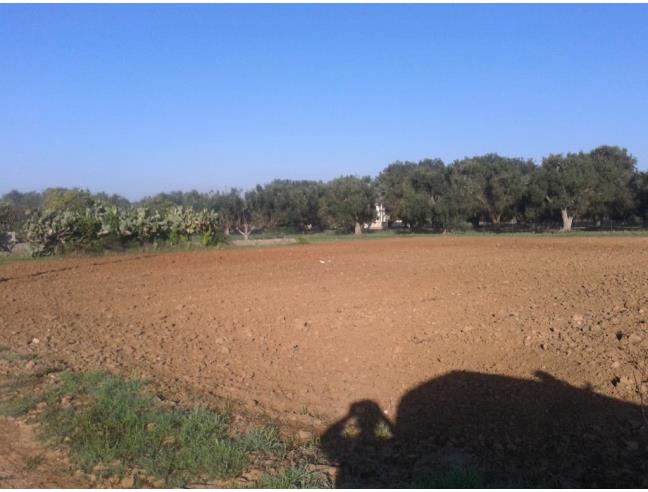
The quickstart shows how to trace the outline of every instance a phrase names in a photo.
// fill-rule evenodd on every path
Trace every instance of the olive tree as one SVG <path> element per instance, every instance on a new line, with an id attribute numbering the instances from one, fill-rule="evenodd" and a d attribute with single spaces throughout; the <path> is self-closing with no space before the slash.
<path id="1" fill-rule="evenodd" d="M 396 161 L 385 168 L 378 176 L 376 180 L 376 189 L 377 195 L 385 210 L 389 217 L 390 222 L 397 220 L 403 220 L 405 214 L 411 214 L 411 211 L 406 211 L 403 207 L 405 204 L 404 199 L 408 192 L 406 185 L 409 177 L 416 168 L 418 163 Z"/>
<path id="2" fill-rule="evenodd" d="M 632 212 L 633 206 L 633 195 L 631 187 L 631 182 L 636 171 L 636 159 L 624 149 L 614 146 L 600 146 L 590 152 L 590 156 L 596 180 L 596 185 L 592 196 L 588 213 L 596 222 L 604 218 L 624 218 Z"/>
<path id="3" fill-rule="evenodd" d="M 428 159 L 419 162 L 406 178 L 403 186 L 404 192 L 401 203 L 401 218 L 412 227 L 416 228 L 426 223 L 435 222 L 441 216 L 440 211 L 444 198 L 448 196 L 448 186 L 445 164 L 439 159 L 432 160 Z"/>
<path id="4" fill-rule="evenodd" d="M 590 206 L 597 184 L 597 178 L 590 155 L 580 152 L 563 155 L 553 154 L 544 158 L 540 169 L 536 176 L 534 184 L 542 192 L 547 208 L 551 210 L 560 212 L 562 221 L 562 231 L 566 232 L 571 231 L 574 217 L 586 214 Z"/>
<path id="5" fill-rule="evenodd" d="M 36 210 L 42 206 L 43 198 L 43 194 L 35 191 L 27 192 L 20 192 L 17 190 L 13 190 L 1 196 L 0 201 L 1 201 L 9 204 L 17 210 L 26 211 Z"/>
<path id="6" fill-rule="evenodd" d="M 264 187 L 265 193 L 268 197 L 264 202 L 265 207 L 270 205 L 276 225 L 294 228 L 304 232 L 321 225 L 321 220 L 319 212 L 319 205 L 324 193 L 324 186 L 321 182 L 310 181 L 275 180 Z M 270 216 L 270 210 L 263 215 Z"/>
<path id="7" fill-rule="evenodd" d="M 648 172 L 637 172 L 633 178 L 631 184 L 634 200 L 634 211 L 635 215 L 644 221 L 648 220 Z"/>
<path id="8" fill-rule="evenodd" d="M 465 197 L 471 202 L 471 208 L 488 217 L 493 224 L 498 225 L 505 218 L 509 219 L 516 215 L 518 209 L 524 197 L 534 166 L 532 161 L 516 158 L 503 157 L 496 154 L 486 154 L 486 155 L 467 158 L 453 163 L 455 178 L 462 177 L 454 180 L 463 187 Z"/>
<path id="9" fill-rule="evenodd" d="M 288 190 L 288 197 L 285 206 L 285 215 L 286 224 L 300 229 L 304 232 L 313 228 L 320 228 L 322 225 L 321 217 L 319 211 L 320 201 L 324 195 L 325 189 L 323 183 L 316 181 L 300 181 L 294 182 Z"/>
<path id="10" fill-rule="evenodd" d="M 336 227 L 347 228 L 353 228 L 355 235 L 361 235 L 363 230 L 363 224 L 372 222 L 377 214 L 375 208 L 377 195 L 370 177 L 343 176 L 328 182 L 321 203 L 320 213 L 329 223 Z"/>
<path id="11" fill-rule="evenodd" d="M 143 198 L 138 205 L 144 207 L 154 209 L 162 212 L 176 206 L 181 206 L 186 208 L 190 208 L 194 211 L 200 211 L 206 209 L 210 210 L 215 208 L 215 199 L 217 194 L 212 192 L 206 193 L 200 193 L 196 189 L 186 192 L 180 191 L 162 192 L 155 195 Z M 109 197 L 109 201 L 115 201 L 115 195 Z M 120 203 L 114 203 L 115 205 L 123 207 Z M 99 195 L 93 195 L 94 198 Z"/>
<path id="12" fill-rule="evenodd" d="M 241 218 L 245 210 L 245 202 L 241 195 L 241 191 L 233 188 L 228 193 L 215 193 L 212 197 L 210 206 L 218 212 L 219 220 L 223 230 L 223 234 L 227 237 L 229 237 L 233 228 L 238 227 L 241 222 Z"/>

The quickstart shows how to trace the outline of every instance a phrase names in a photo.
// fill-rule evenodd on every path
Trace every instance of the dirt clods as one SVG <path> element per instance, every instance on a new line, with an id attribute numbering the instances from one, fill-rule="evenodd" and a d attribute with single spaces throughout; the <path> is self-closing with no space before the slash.
<path id="1" fill-rule="evenodd" d="M 648 238 L 537 237 L 456 237 L 446 236 L 159 254 L 97 259 L 93 258 L 13 263 L 0 267 L 1 345 L 29 355 L 57 359 L 73 370 L 107 370 L 156 382 L 167 399 L 229 402 L 254 415 L 272 416 L 295 431 L 308 428 L 317 437 L 345 419 L 361 424 L 358 436 L 382 425 L 390 431 L 378 432 L 376 448 L 409 471 L 422 457 L 408 458 L 411 429 L 435 429 L 422 448 L 434 455 L 447 446 L 491 467 L 532 467 L 540 475 L 550 469 L 558 482 L 566 480 L 569 465 L 574 470 L 571 483 L 582 485 L 630 484 L 642 466 L 632 457 L 644 451 L 646 434 L 630 364 L 648 350 L 645 309 L 648 304 Z M 439 428 L 416 410 L 419 405 L 434 408 Z M 348 412 L 359 402 L 372 402 L 365 417 Z M 330 452 L 337 467 L 346 454 Z M 462 421 L 469 416 L 481 420 L 479 427 Z M 633 430 L 627 419 L 639 419 L 642 427 Z M 609 472 L 596 472 L 589 463 L 598 463 Z M 346 445 L 343 431 L 336 443 Z M 470 408 L 480 408 L 479 418 Z"/>

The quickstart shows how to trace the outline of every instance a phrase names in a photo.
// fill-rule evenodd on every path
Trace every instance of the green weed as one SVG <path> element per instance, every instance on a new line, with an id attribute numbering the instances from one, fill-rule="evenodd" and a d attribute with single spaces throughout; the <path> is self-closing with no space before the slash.
<path id="1" fill-rule="evenodd" d="M 330 488 L 331 485 L 326 477 L 316 472 L 309 471 L 305 465 L 300 465 L 291 467 L 276 475 L 264 474 L 257 484 L 257 488 L 284 489 L 309 488 Z"/>
<path id="2" fill-rule="evenodd" d="M 60 384 L 45 395 L 48 407 L 41 417 L 44 437 L 70 447 L 72 460 L 87 473 L 99 465 L 110 474 L 120 474 L 127 468 L 139 468 L 164 481 L 167 487 L 182 486 L 198 477 L 213 479 L 226 479 L 238 476 L 247 467 L 249 451 L 272 452 L 280 447 L 279 436 L 268 430 L 257 430 L 240 437 L 229 436 L 229 418 L 212 410 L 200 407 L 189 410 L 168 410 L 157 407 L 141 382 L 123 379 L 108 374 L 98 373 L 80 374 L 63 372 Z M 62 398 L 66 398 L 66 406 L 59 404 Z M 112 463 L 120 463 L 116 470 Z"/>
<path id="3" fill-rule="evenodd" d="M 276 428 L 269 426 L 268 426 L 255 429 L 243 435 L 241 439 L 242 444 L 248 452 L 260 452 L 279 456 L 283 456 L 287 450 L 286 444 L 282 441 Z"/>
<path id="4" fill-rule="evenodd" d="M 35 408 L 39 400 L 35 396 L 30 395 L 20 397 L 0 402 L 0 416 L 17 417 L 25 414 Z"/>

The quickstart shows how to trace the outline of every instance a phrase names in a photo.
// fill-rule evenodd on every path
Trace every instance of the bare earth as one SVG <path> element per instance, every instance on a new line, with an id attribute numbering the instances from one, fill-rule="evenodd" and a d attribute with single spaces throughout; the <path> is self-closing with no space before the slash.
<path id="1" fill-rule="evenodd" d="M 57 450 L 45 449 L 35 435 L 35 428 L 20 421 L 11 419 L 1 419 L 0 424 L 0 483 L 1 488 L 83 488 L 89 485 L 68 472 L 68 462 L 64 452 Z"/>
<path id="2" fill-rule="evenodd" d="M 464 387 L 462 397 L 488 385 L 520 404 L 519 392 L 532 409 L 537 401 L 552 401 L 551 387 L 565 388 L 565 401 L 581 401 L 584 393 L 602 403 L 600 408 L 630 423 L 617 432 L 617 459 L 627 464 L 627 472 L 619 471 L 615 484 L 638 472 L 633 463 L 647 457 L 646 435 L 629 360 L 648 348 L 648 238 L 433 237 L 358 241 L 325 244 L 12 263 L 0 268 L 0 344 L 19 352 L 62 361 L 73 369 L 113 371 L 153 380 L 174 397 L 221 402 L 224 397 L 253 414 L 274 416 L 289 426 L 324 432 L 332 423 L 353 415 L 352 403 L 370 400 L 403 437 L 426 418 L 451 419 L 429 425 L 451 428 L 462 408 L 435 412 L 435 418 L 404 404 L 438 380 L 437 392 Z M 521 455 L 521 437 L 515 434 L 516 424 L 527 433 L 529 424 L 502 413 L 503 423 L 483 411 L 478 414 L 506 428 L 483 433 L 484 445 Z M 459 431 L 439 445 L 469 449 Z M 575 418 L 563 423 L 571 427 L 581 409 L 560 407 Z M 454 393 L 451 402 L 439 396 L 446 409 L 462 398 Z M 503 411 L 512 407 L 511 401 L 501 401 Z M 593 430 L 594 439 L 609 439 Z M 456 428 L 473 429 L 466 421 Z M 339 462 L 345 457 L 330 453 Z M 596 483 L 607 483 L 603 474 Z"/>

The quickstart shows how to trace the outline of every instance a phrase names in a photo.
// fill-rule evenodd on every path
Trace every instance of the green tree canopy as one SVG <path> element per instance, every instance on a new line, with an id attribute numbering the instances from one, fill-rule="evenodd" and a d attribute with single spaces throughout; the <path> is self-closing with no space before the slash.
<path id="1" fill-rule="evenodd" d="M 213 192 L 205 193 L 198 192 L 197 190 L 192 190 L 187 192 L 180 191 L 162 192 L 152 196 L 145 197 L 139 202 L 139 206 L 145 207 L 160 211 L 165 211 L 173 207 L 180 206 L 190 208 L 195 211 L 200 211 L 205 209 L 209 210 L 215 208 L 215 195 Z"/>
<path id="2" fill-rule="evenodd" d="M 443 214 L 439 212 L 443 204 L 444 199 L 448 197 L 448 184 L 445 165 L 440 159 L 427 159 L 420 162 L 414 167 L 406 178 L 403 187 L 404 192 L 401 203 L 401 219 L 415 228 L 430 222 L 435 223 Z"/>
<path id="3" fill-rule="evenodd" d="M 548 209 L 561 212 L 563 224 L 563 231 L 571 230 L 573 219 L 578 215 L 586 214 L 591 205 L 598 181 L 590 155 L 581 152 L 563 155 L 553 154 L 543 159 L 542 166 L 537 174 L 534 185 L 544 196 L 545 203 Z"/>
<path id="4" fill-rule="evenodd" d="M 406 193 L 405 186 L 408 178 L 417 166 L 417 163 L 397 161 L 387 166 L 378 176 L 376 180 L 377 194 L 378 198 L 382 203 L 386 213 L 389 215 L 391 221 L 403 219 L 403 199 Z"/>
<path id="5" fill-rule="evenodd" d="M 229 236 L 232 228 L 238 227 L 246 208 L 244 199 L 242 197 L 242 192 L 236 188 L 232 188 L 228 193 L 216 193 L 212 196 L 211 201 L 212 207 L 218 212 L 219 220 L 222 226 L 225 236 Z"/>
<path id="6" fill-rule="evenodd" d="M 631 186 L 633 193 L 635 214 L 644 221 L 648 220 L 648 172 L 639 172 L 632 178 Z"/>
<path id="7" fill-rule="evenodd" d="M 370 177 L 343 176 L 327 183 L 326 188 L 321 204 L 322 215 L 326 218 L 327 222 L 336 227 L 353 228 L 356 235 L 362 234 L 362 227 L 364 223 L 370 223 L 375 219 L 376 213 L 375 209 L 377 194 Z"/>
<path id="8" fill-rule="evenodd" d="M 35 191 L 27 192 L 20 192 L 17 190 L 12 190 L 1 197 L 0 201 L 9 204 L 17 209 L 26 211 L 29 210 L 34 210 L 40 208 L 43 202 L 43 194 Z"/>
<path id="9" fill-rule="evenodd" d="M 630 184 L 636 171 L 636 159 L 624 149 L 614 146 L 600 146 L 589 153 L 596 178 L 596 183 L 587 214 L 595 220 L 606 218 L 626 218 L 633 210 L 633 196 Z"/>
<path id="10" fill-rule="evenodd" d="M 67 210 L 74 211 L 81 211 L 93 204 L 93 200 L 89 191 L 76 188 L 69 189 L 65 188 L 50 188 L 44 191 L 42 208 L 53 211 Z"/>
<path id="11" fill-rule="evenodd" d="M 320 201 L 324 193 L 324 187 L 321 182 L 311 181 L 275 180 L 263 187 L 259 186 L 248 196 L 265 227 L 277 226 L 294 228 L 304 231 L 311 227 L 319 227 L 321 222 L 319 211 Z"/>
<path id="12" fill-rule="evenodd" d="M 463 197 L 470 202 L 465 208 L 484 216 L 488 217 L 493 224 L 498 224 L 504 219 L 510 219 L 518 213 L 534 168 L 533 162 L 529 160 L 503 157 L 496 154 L 487 154 L 457 161 L 453 165 L 456 185 L 461 187 Z"/>

